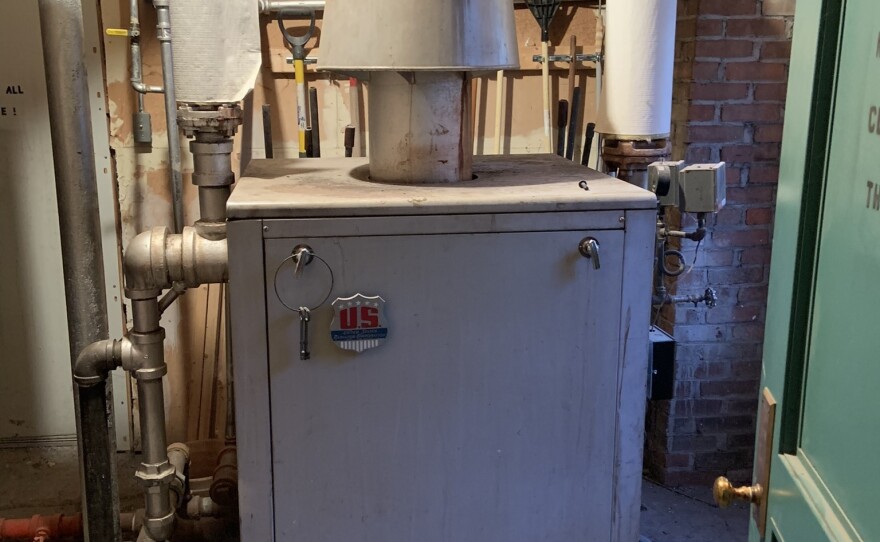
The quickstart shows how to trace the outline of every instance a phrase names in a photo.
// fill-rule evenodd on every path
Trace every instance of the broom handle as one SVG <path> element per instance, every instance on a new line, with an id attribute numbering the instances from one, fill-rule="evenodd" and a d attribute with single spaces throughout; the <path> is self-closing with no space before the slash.
<path id="1" fill-rule="evenodd" d="M 542 56 L 543 54 L 542 71 L 543 101 L 544 120 L 545 148 L 545 152 L 552 152 L 552 143 L 550 123 L 551 123 L 550 98 L 549 58 L 549 41 L 542 41 Z"/>
<path id="2" fill-rule="evenodd" d="M 500 155 L 502 147 L 501 134 L 501 130 L 503 121 L 502 117 L 503 113 L 504 70 L 498 70 L 496 76 L 495 118 L 494 137 L 495 148 L 494 149 L 496 155 Z"/>

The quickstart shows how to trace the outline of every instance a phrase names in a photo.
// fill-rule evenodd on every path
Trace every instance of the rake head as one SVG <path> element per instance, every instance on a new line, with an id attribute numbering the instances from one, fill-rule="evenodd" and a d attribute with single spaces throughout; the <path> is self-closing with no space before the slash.
<path id="1" fill-rule="evenodd" d="M 527 0 L 527 4 L 531 12 L 537 21 L 541 28 L 542 36 L 542 41 L 549 41 L 549 28 L 551 21 L 561 4 L 561 0 Z"/>

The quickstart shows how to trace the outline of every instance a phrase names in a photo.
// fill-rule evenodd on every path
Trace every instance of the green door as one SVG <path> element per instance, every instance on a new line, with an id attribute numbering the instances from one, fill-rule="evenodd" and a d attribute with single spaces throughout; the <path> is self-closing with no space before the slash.
<path id="1" fill-rule="evenodd" d="M 769 408 L 762 408 L 756 456 L 756 481 L 762 481 L 762 464 L 769 464 L 769 483 L 764 491 L 767 509 L 765 534 L 760 535 L 760 511 L 756 505 L 750 540 L 789 542 L 840 541 L 880 542 L 880 507 L 873 497 L 880 484 L 880 0 L 798 0 L 784 135 L 764 355 L 763 395 L 779 401 L 772 417 Z M 771 419 L 772 433 L 760 434 L 763 421 Z"/>

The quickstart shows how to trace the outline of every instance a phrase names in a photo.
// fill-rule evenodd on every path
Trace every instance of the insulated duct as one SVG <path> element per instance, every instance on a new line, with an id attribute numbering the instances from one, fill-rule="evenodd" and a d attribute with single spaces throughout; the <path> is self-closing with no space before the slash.
<path id="1" fill-rule="evenodd" d="M 255 0 L 224 0 L 220 2 L 207 2 L 203 0 L 175 0 L 170 3 L 171 20 L 173 31 L 173 46 L 174 80 L 177 102 L 204 105 L 237 103 L 252 90 L 262 62 L 259 21 L 259 9 Z"/>
<path id="2" fill-rule="evenodd" d="M 676 0 L 613 0 L 607 2 L 606 15 L 604 80 L 596 131 L 613 139 L 636 140 L 666 139 L 670 133 L 676 13 Z"/>

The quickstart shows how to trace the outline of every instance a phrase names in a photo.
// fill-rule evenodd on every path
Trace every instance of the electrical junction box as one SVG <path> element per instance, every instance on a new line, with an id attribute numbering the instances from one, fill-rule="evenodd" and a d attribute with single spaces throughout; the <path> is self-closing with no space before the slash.
<path id="1" fill-rule="evenodd" d="M 552 155 L 474 157 L 475 181 L 438 185 L 396 185 L 371 182 L 365 158 L 252 161 L 228 202 L 228 231 L 242 540 L 330 542 L 454 542 L 619 541 L 638 539 L 652 262 L 657 198 L 651 193 Z M 308 246 L 312 258 L 293 257 Z M 309 308 L 307 324 L 299 307 Z"/>
<path id="2" fill-rule="evenodd" d="M 697 213 L 714 213 L 722 209 L 726 202 L 726 166 L 724 162 L 713 164 L 700 164 L 689 166 L 681 170 L 679 177 L 680 194 L 679 199 L 679 206 L 682 212 Z"/>
<path id="3" fill-rule="evenodd" d="M 681 170 L 685 168 L 685 161 L 681 160 L 679 161 L 660 161 L 650 164 L 648 169 L 649 185 L 649 189 L 657 195 L 659 202 L 661 206 L 678 207 L 679 203 L 679 177 Z"/>

